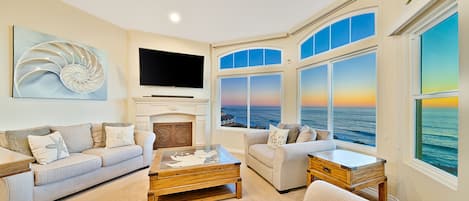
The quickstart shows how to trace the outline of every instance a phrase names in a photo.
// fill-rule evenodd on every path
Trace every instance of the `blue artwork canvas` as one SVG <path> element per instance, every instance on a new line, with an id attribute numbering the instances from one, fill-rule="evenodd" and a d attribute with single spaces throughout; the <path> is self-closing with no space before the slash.
<path id="1" fill-rule="evenodd" d="M 38 32 L 14 25 L 13 30 L 13 92 L 13 97 L 18 98 L 33 98 L 66 99 L 107 100 L 107 60 L 104 53 L 92 47 L 75 42 L 66 40 L 50 35 Z"/>

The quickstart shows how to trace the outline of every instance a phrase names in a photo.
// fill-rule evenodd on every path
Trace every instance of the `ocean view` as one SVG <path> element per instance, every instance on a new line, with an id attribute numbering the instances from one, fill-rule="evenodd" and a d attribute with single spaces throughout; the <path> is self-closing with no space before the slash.
<path id="1" fill-rule="evenodd" d="M 457 176 L 458 116 L 457 108 L 425 108 L 422 112 L 422 140 L 423 144 L 422 149 L 422 160 L 435 166 L 445 170 Z M 340 140 L 362 144 L 370 146 L 376 146 L 376 125 L 375 121 L 376 117 L 376 113 L 375 108 L 335 108 L 334 113 L 334 138 Z M 269 124 L 276 125 L 280 122 L 280 107 L 256 106 L 251 106 L 251 128 L 268 128 Z M 327 129 L 327 109 L 324 107 L 302 107 L 301 112 L 301 124 L 310 126 L 314 128 Z M 235 125 L 232 127 L 247 127 L 247 111 L 246 106 L 223 106 L 222 110 L 225 115 L 231 115 L 233 120 L 232 124 L 226 126 Z"/>

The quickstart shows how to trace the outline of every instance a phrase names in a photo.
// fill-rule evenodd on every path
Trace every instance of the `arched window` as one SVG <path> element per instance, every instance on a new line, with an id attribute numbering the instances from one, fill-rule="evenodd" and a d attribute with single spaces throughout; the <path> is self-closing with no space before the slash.
<path id="1" fill-rule="evenodd" d="M 219 61 L 219 65 L 220 69 L 229 69 L 238 68 L 253 67 L 273 65 L 282 64 L 282 51 L 278 49 L 262 48 L 253 48 L 251 49 L 246 49 L 233 52 L 220 57 Z"/>
<path id="2" fill-rule="evenodd" d="M 308 58 L 313 56 L 348 44 L 357 41 L 370 37 L 375 35 L 375 12 L 371 12 L 357 15 L 340 20 L 332 24 L 326 26 L 317 32 L 316 32 L 307 38 L 301 43 L 300 48 L 300 56 L 301 60 Z"/>

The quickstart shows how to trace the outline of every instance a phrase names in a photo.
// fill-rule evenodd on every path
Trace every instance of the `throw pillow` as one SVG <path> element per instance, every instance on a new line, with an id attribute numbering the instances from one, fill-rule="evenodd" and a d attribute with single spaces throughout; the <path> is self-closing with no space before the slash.
<path id="1" fill-rule="evenodd" d="M 301 126 L 298 124 L 291 124 L 279 123 L 278 126 L 278 128 L 283 129 L 289 129 L 289 131 L 286 144 L 292 143 L 295 143 L 297 139 L 298 135 L 300 131 Z"/>
<path id="2" fill-rule="evenodd" d="M 91 134 L 91 126 L 90 122 L 85 124 L 76 125 L 68 126 L 51 126 L 51 130 L 54 132 L 59 131 L 63 138 L 70 153 L 79 153 L 85 150 L 92 148 L 93 144 L 93 142 Z"/>
<path id="3" fill-rule="evenodd" d="M 115 127 L 127 127 L 133 125 L 130 123 L 109 123 L 106 122 L 102 123 L 102 131 L 101 135 L 102 139 L 101 141 L 102 143 L 102 147 L 105 147 L 106 146 L 105 142 L 106 144 L 106 132 L 105 128 L 106 126 Z"/>
<path id="4" fill-rule="evenodd" d="M 286 144 L 287 139 L 289 130 L 287 129 L 280 129 L 272 125 L 270 125 L 269 128 L 269 133 L 267 145 L 272 148 L 275 148 L 281 145 Z"/>
<path id="5" fill-rule="evenodd" d="M 93 148 L 104 147 L 105 147 L 105 141 L 103 141 L 104 137 L 103 136 L 103 130 L 102 124 L 93 123 L 91 129 L 93 141 Z"/>
<path id="6" fill-rule="evenodd" d="M 10 130 L 5 132 L 7 143 L 8 141 L 8 148 L 13 151 L 21 153 L 29 156 L 33 156 L 28 142 L 28 135 L 42 136 L 45 135 L 50 134 L 50 130 L 49 127 L 36 127 L 38 128 L 34 128 L 19 130 Z"/>
<path id="7" fill-rule="evenodd" d="M 67 147 L 60 133 L 56 131 L 51 134 L 43 136 L 37 136 L 31 135 L 27 136 L 32 153 L 34 157 L 38 163 L 44 165 L 59 159 L 61 159 L 69 156 L 69 151 L 68 153 Z"/>
<path id="8" fill-rule="evenodd" d="M 317 134 L 315 130 L 310 128 L 310 127 L 306 125 L 302 127 L 298 136 L 296 143 L 300 143 L 305 142 L 312 141 L 316 140 Z"/>
<path id="9" fill-rule="evenodd" d="M 332 133 L 326 130 L 321 130 L 317 129 L 316 131 L 317 133 L 317 140 L 332 140 L 333 138 L 333 137 Z"/>
<path id="10" fill-rule="evenodd" d="M 131 126 L 125 127 L 115 127 L 107 126 L 105 127 L 106 135 L 106 148 L 121 147 L 119 146 L 133 145 L 135 144 L 134 137 L 134 127 L 132 124 Z"/>

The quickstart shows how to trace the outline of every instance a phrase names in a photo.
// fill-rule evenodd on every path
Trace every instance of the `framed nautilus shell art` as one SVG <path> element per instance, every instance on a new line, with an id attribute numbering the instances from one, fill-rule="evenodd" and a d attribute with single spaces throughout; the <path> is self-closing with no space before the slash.
<path id="1" fill-rule="evenodd" d="M 36 98 L 69 99 L 106 100 L 107 96 L 106 68 L 107 64 L 107 60 L 104 53 L 94 48 L 79 43 L 61 39 L 57 37 L 34 31 L 18 26 L 13 26 L 13 97 L 18 98 Z"/>

